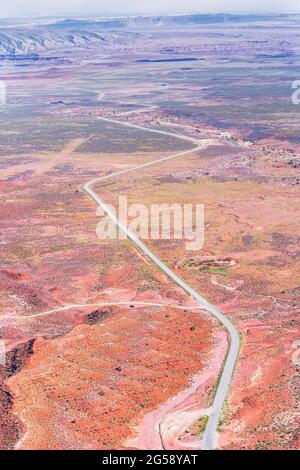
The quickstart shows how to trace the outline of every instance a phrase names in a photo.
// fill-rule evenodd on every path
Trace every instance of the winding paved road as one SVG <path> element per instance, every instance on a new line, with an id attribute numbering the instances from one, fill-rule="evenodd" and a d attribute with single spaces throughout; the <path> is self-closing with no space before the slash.
<path id="1" fill-rule="evenodd" d="M 213 450 L 216 446 L 216 442 L 217 430 L 224 403 L 230 387 L 232 377 L 239 352 L 240 344 L 240 339 L 238 331 L 228 318 L 183 280 L 165 264 L 131 231 L 120 221 L 93 189 L 94 185 L 115 177 L 119 175 L 138 170 L 189 154 L 201 149 L 206 145 L 207 141 L 199 141 L 190 137 L 177 135 L 167 131 L 153 129 L 109 118 L 98 118 L 104 121 L 123 126 L 138 129 L 149 132 L 170 136 L 174 138 L 191 142 L 196 145 L 191 149 L 174 154 L 170 156 L 152 161 L 98 178 L 94 179 L 83 186 L 84 189 L 128 238 L 146 255 L 151 259 L 154 264 L 194 299 L 198 302 L 199 306 L 217 318 L 226 329 L 229 335 L 230 343 L 228 352 L 217 388 L 206 428 L 204 432 L 201 445 L 203 450 Z"/>

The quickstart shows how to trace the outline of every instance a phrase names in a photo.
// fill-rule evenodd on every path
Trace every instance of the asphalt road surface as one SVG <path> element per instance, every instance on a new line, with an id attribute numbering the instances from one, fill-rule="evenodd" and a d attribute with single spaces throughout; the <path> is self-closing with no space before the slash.
<path id="1" fill-rule="evenodd" d="M 165 131 L 147 128 L 126 122 L 108 118 L 99 118 L 105 121 L 150 132 L 171 136 L 174 138 L 189 141 L 195 144 L 194 148 L 174 154 L 170 156 L 152 161 L 95 179 L 85 184 L 83 188 L 119 228 L 152 262 L 196 301 L 202 309 L 212 314 L 226 329 L 228 333 L 230 342 L 228 351 L 217 387 L 206 427 L 203 436 L 201 446 L 202 450 L 213 450 L 216 446 L 217 430 L 225 400 L 229 390 L 233 373 L 238 357 L 240 345 L 240 337 L 238 331 L 230 320 L 214 306 L 207 301 L 204 297 L 190 286 L 157 257 L 141 240 L 120 221 L 93 189 L 94 185 L 128 172 L 136 171 L 153 165 L 157 165 L 162 162 L 183 156 L 204 148 L 206 141 L 199 141 L 195 139 Z"/>

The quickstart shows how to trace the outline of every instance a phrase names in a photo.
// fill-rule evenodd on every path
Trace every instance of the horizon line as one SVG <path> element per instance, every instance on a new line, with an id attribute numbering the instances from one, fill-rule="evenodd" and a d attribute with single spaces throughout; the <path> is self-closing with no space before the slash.
<path id="1" fill-rule="evenodd" d="M 45 19 L 49 18 L 58 19 L 65 19 L 69 18 L 76 19 L 84 18 L 82 19 L 95 18 L 101 19 L 126 18 L 149 17 L 153 17 L 184 16 L 190 16 L 213 15 L 222 15 L 235 16 L 239 15 L 258 16 L 263 16 L 298 15 L 300 14 L 300 10 L 298 11 L 280 11 L 276 12 L 264 11 L 236 11 L 232 12 L 218 11 L 194 12 L 184 12 L 176 13 L 172 12 L 148 13 L 135 13 L 111 14 L 102 15 L 96 12 L 92 13 L 74 12 L 46 15 L 24 15 L 16 16 L 0 17 L 0 20 L 27 19 Z"/>

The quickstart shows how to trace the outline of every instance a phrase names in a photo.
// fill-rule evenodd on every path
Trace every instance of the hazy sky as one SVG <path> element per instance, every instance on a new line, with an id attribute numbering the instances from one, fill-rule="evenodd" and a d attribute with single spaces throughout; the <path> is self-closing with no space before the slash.
<path id="1" fill-rule="evenodd" d="M 300 4 L 299 0 L 0 0 L 0 17 L 25 16 L 44 16 L 51 15 L 78 14 L 108 15 L 137 14 L 143 13 L 147 14 L 164 13 L 201 12 L 274 12 L 300 11 Z"/>

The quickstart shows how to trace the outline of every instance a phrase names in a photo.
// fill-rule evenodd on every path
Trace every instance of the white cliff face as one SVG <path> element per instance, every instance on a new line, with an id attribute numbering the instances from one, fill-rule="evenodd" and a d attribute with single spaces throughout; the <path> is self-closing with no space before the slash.
<path id="1" fill-rule="evenodd" d="M 45 51 L 58 49 L 62 47 L 66 48 L 71 47 L 88 47 L 93 45 L 97 45 L 105 47 L 112 45 L 117 42 L 123 43 L 127 41 L 126 33 L 125 35 L 109 33 L 96 33 L 88 31 L 79 31 L 71 32 L 53 31 L 49 32 L 45 31 L 41 31 L 35 32 L 23 30 L 22 32 L 16 31 L 0 31 L 0 55 L 17 55 L 34 53 L 37 54 Z"/>
<path id="2" fill-rule="evenodd" d="M 126 47 L 133 40 L 139 36 L 139 32 L 133 32 L 126 29 L 127 23 L 127 19 L 119 20 L 89 20 L 67 19 L 54 22 L 35 22 L 15 25 L 11 24 L 0 23 L 0 55 L 5 56 L 14 55 L 37 54 L 51 50 L 59 50 L 62 48 L 88 48 L 95 45 L 102 48 L 110 47 L 116 44 Z"/>

